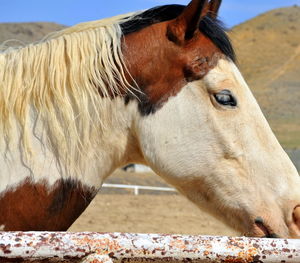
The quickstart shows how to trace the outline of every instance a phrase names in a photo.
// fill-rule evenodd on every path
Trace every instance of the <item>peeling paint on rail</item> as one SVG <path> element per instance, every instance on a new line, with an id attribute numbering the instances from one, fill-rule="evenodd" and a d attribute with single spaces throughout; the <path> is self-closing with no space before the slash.
<path id="1" fill-rule="evenodd" d="M 111 233 L 75 233 L 53 232 L 2 232 L 0 235 L 0 262 L 27 260 L 26 261 L 48 260 L 60 262 L 73 260 L 77 262 L 110 263 L 116 261 L 130 260 L 137 261 L 157 260 L 180 261 L 214 262 L 217 263 L 231 262 L 236 263 L 245 263 L 249 262 L 256 263 L 279 263 L 300 262 L 300 240 L 272 239 L 263 239 L 240 237 L 234 238 L 228 237 L 195 236 L 173 235 L 143 234 Z"/>

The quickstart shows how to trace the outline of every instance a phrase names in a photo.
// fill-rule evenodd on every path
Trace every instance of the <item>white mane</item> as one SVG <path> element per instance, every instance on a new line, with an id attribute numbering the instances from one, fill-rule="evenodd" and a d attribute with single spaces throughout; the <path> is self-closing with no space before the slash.
<path id="1" fill-rule="evenodd" d="M 37 134 L 36 127 L 43 127 L 38 135 L 55 154 L 58 163 L 70 170 L 79 172 L 83 168 L 86 158 L 91 158 L 102 130 L 110 119 L 110 113 L 105 110 L 106 100 L 102 97 L 109 97 L 122 93 L 130 92 L 131 87 L 124 77 L 125 68 L 121 49 L 121 41 L 122 33 L 120 25 L 130 15 L 125 15 L 107 19 L 80 24 L 49 35 L 42 41 L 20 48 L 10 48 L 0 53 L 0 133 L 9 150 L 14 141 L 19 144 L 28 164 L 34 155 L 31 149 L 30 134 Z M 33 128 L 31 123 L 35 123 Z"/>

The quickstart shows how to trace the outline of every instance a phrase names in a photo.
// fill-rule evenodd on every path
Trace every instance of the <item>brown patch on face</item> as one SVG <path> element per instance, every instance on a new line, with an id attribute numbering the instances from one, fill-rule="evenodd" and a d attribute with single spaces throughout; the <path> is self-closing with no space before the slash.
<path id="1" fill-rule="evenodd" d="M 164 22 L 149 26 L 138 32 L 130 34 L 125 36 L 123 42 L 123 52 L 128 70 L 135 81 L 144 94 L 138 93 L 136 94 L 139 99 L 139 108 L 142 114 L 146 115 L 153 112 L 167 101 L 169 97 L 174 96 L 189 82 L 203 78 L 208 72 L 216 66 L 219 59 L 224 56 L 220 50 L 216 47 L 212 41 L 198 30 L 191 39 L 185 42 L 183 46 L 173 41 L 172 33 L 169 29 L 170 22 Z M 127 102 L 131 99 L 127 97 Z"/>
<path id="2" fill-rule="evenodd" d="M 56 182 L 52 190 L 49 190 L 45 183 L 33 184 L 28 178 L 24 183 L 11 191 L 4 193 L 0 199 L 0 225 L 5 225 L 5 231 L 66 231 L 85 209 L 94 197 L 96 193 L 95 189 L 84 186 L 79 182 L 69 179 L 62 179 Z"/>

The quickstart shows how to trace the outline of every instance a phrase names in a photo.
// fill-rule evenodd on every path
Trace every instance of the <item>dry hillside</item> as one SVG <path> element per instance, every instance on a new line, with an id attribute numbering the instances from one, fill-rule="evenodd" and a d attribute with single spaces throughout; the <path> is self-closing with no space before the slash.
<path id="1" fill-rule="evenodd" d="M 14 46 L 22 44 L 26 44 L 37 41 L 41 39 L 48 34 L 52 32 L 60 30 L 64 28 L 64 26 L 58 24 L 52 23 L 41 22 L 37 23 L 4 23 L 0 24 L 0 44 L 8 40 L 10 41 L 4 44 L 10 46 Z"/>
<path id="2" fill-rule="evenodd" d="M 230 34 L 237 52 L 239 66 L 244 76 L 252 89 L 273 129 L 281 142 L 287 148 L 300 148 L 300 68 L 300 7 L 292 7 L 273 10 L 257 17 L 233 28 Z M 8 39 L 18 39 L 26 43 L 36 41 L 52 31 L 61 29 L 63 26 L 51 23 L 27 23 L 19 24 L 13 23 L 11 24 L 0 24 L 0 43 Z"/>

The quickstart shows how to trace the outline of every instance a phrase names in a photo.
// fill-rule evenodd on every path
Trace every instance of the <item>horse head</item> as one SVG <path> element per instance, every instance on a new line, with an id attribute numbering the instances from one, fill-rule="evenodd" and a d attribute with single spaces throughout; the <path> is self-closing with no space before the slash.
<path id="1" fill-rule="evenodd" d="M 124 36 L 122 46 L 127 68 L 130 73 L 127 77 L 142 91 L 126 98 L 126 104 L 136 103 L 137 113 L 134 118 L 134 128 L 142 161 L 150 165 L 152 169 L 197 205 L 249 236 L 264 237 L 300 237 L 300 217 L 299 213 L 300 197 L 300 178 L 294 166 L 276 139 L 262 112 L 235 63 L 235 55 L 229 40 L 217 18 L 221 0 L 192 0 L 188 6 L 166 6 L 150 10 L 123 24 L 123 30 L 129 30 Z M 151 21 L 151 25 L 140 24 L 134 25 L 138 20 L 147 21 Z"/>

